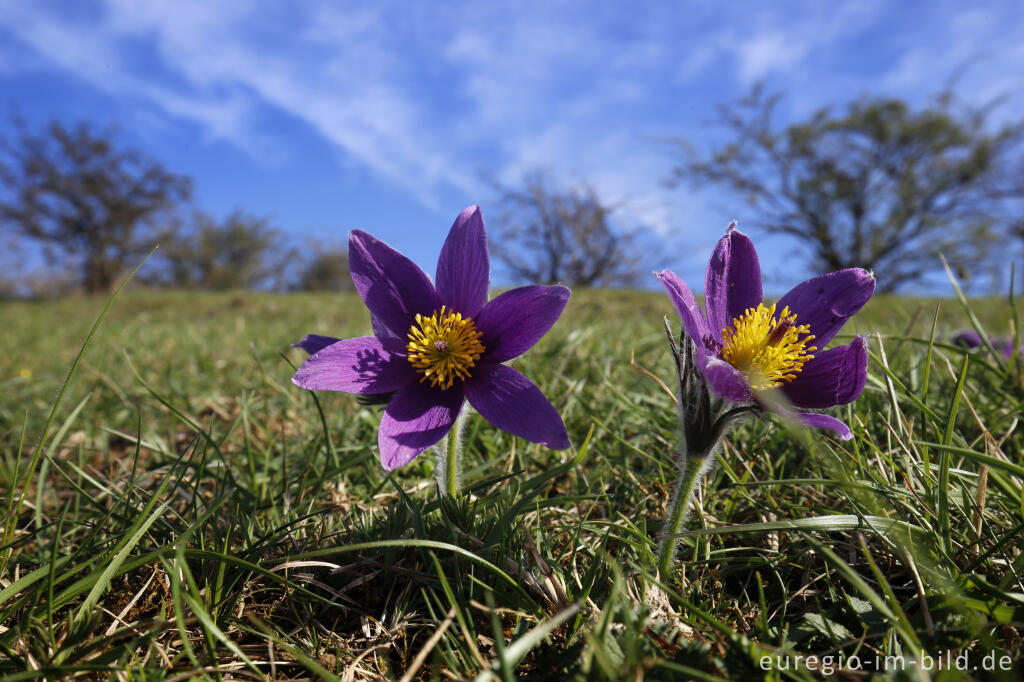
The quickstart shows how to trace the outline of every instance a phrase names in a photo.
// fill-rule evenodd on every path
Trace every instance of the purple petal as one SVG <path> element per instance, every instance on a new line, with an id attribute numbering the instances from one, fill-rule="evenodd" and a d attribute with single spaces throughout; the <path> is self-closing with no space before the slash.
<path id="1" fill-rule="evenodd" d="M 473 377 L 465 382 L 467 400 L 491 424 L 500 429 L 530 441 L 543 444 L 553 449 L 567 449 L 570 443 L 564 423 L 556 410 L 537 387 L 517 370 L 500 364 L 484 363 L 474 370 Z"/>
<path id="2" fill-rule="evenodd" d="M 730 326 L 733 320 L 741 315 L 749 308 L 756 308 L 763 298 L 759 261 L 752 241 L 742 232 L 730 227 L 725 236 L 719 240 L 710 260 L 706 273 L 705 288 L 705 302 L 709 330 L 715 340 L 722 341 L 722 330 Z"/>
<path id="3" fill-rule="evenodd" d="M 984 343 L 983 339 L 977 331 L 971 330 L 965 330 L 954 334 L 951 338 L 951 344 L 965 348 L 972 349 L 981 347 Z"/>
<path id="4" fill-rule="evenodd" d="M 436 273 L 436 287 L 441 303 L 467 317 L 476 318 L 487 302 L 490 268 L 486 232 L 479 206 L 473 206 L 464 210 L 456 219 L 441 250 Z"/>
<path id="5" fill-rule="evenodd" d="M 694 341 L 699 351 L 703 354 L 706 340 L 709 335 L 707 322 L 704 314 L 687 284 L 673 272 L 669 270 L 664 270 L 656 275 L 666 288 L 680 315 L 687 333 Z"/>
<path id="6" fill-rule="evenodd" d="M 341 340 L 336 338 L 314 334 L 308 334 L 298 343 L 291 344 L 292 347 L 297 347 L 302 349 L 306 352 L 311 355 L 324 348 Z"/>
<path id="7" fill-rule="evenodd" d="M 994 350 L 1003 355 L 1007 359 L 1011 358 L 1014 350 L 1013 338 L 1009 336 L 998 336 L 990 338 L 990 342 Z"/>
<path id="8" fill-rule="evenodd" d="M 777 307 L 779 311 L 786 307 L 797 316 L 796 324 L 810 324 L 810 333 L 815 336 L 814 345 L 822 349 L 829 343 L 848 318 L 855 314 L 869 300 L 875 289 L 875 278 L 871 273 L 859 268 L 849 268 L 810 279 L 798 285 L 779 300 Z"/>
<path id="9" fill-rule="evenodd" d="M 488 362 L 500 363 L 521 355 L 543 337 L 561 315 L 571 295 L 571 291 L 563 286 L 532 285 L 514 289 L 497 296 L 484 307 L 476 321 L 477 329 L 482 333 L 481 342 L 485 348 L 485 357 Z"/>
<path id="10" fill-rule="evenodd" d="M 951 337 L 950 342 L 954 345 L 968 349 L 976 349 L 985 345 L 983 338 L 979 333 L 973 330 L 959 331 Z M 1009 336 L 994 336 L 989 338 L 989 342 L 995 351 L 1008 359 L 1012 357 L 1014 349 L 1013 338 Z M 1024 345 L 1020 347 L 1024 351 Z"/>
<path id="11" fill-rule="evenodd" d="M 795 379 L 780 388 L 792 405 L 804 408 L 820 409 L 851 402 L 859 396 L 864 387 L 866 380 L 867 352 L 865 338 L 857 337 L 852 343 L 819 352 L 803 366 L 802 370 Z"/>
<path id="12" fill-rule="evenodd" d="M 394 336 L 404 338 L 415 320 L 415 314 L 419 313 L 429 315 L 440 307 L 436 291 L 426 275 L 409 259 L 365 232 L 355 230 L 350 234 L 349 247 L 349 265 L 354 286 L 373 316 L 374 321 L 385 327 Z"/>
<path id="13" fill-rule="evenodd" d="M 671 271 L 665 270 L 656 274 L 666 288 L 682 319 L 687 333 L 694 341 L 698 361 L 701 365 L 702 372 L 713 392 L 720 397 L 736 402 L 748 402 L 752 397 L 752 392 L 749 382 L 741 372 L 731 365 L 708 351 L 706 344 L 709 340 L 721 342 L 721 329 L 714 336 L 709 330 L 704 314 L 691 291 L 684 281 Z"/>
<path id="14" fill-rule="evenodd" d="M 739 403 L 751 401 L 752 396 L 752 390 L 748 380 L 740 371 L 727 362 L 715 356 L 701 353 L 697 357 L 704 362 L 703 372 L 708 384 L 714 393 L 723 398 Z"/>
<path id="15" fill-rule="evenodd" d="M 371 313 L 371 325 L 375 335 L 389 349 L 393 351 L 403 352 L 408 342 L 407 336 L 409 329 L 407 328 L 404 333 L 400 335 L 393 331 L 375 315 Z"/>
<path id="16" fill-rule="evenodd" d="M 360 337 L 336 342 L 314 353 L 305 361 L 292 378 L 292 383 L 309 390 L 328 390 L 362 394 L 388 393 L 399 389 L 416 380 L 416 373 L 404 355 L 395 354 L 386 349 L 376 337 Z"/>
<path id="17" fill-rule="evenodd" d="M 385 470 L 393 470 L 408 463 L 418 455 L 441 440 L 450 430 L 454 423 L 462 405 L 464 394 L 461 387 L 444 390 L 432 388 L 425 382 L 417 382 L 408 385 L 397 393 L 387 406 L 378 431 L 378 440 L 381 462 Z"/>
<path id="18" fill-rule="evenodd" d="M 830 430 L 841 440 L 850 440 L 853 436 L 852 432 L 846 424 L 840 420 L 825 414 L 809 412 L 798 412 L 795 416 L 799 421 L 808 426 Z"/>

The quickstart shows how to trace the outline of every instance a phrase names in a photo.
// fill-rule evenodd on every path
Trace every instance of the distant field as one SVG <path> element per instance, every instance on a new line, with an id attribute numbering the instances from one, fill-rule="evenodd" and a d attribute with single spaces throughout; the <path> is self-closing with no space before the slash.
<path id="1" fill-rule="evenodd" d="M 1016 671 L 993 679 L 1018 679 L 1024 604 L 1020 532 L 1024 526 L 1024 439 L 1016 425 L 1024 397 L 1020 368 L 986 355 L 927 344 L 937 307 L 936 342 L 971 324 L 957 299 L 874 298 L 840 335 L 871 334 L 868 386 L 859 402 L 837 410 L 857 435 L 845 444 L 768 420 L 751 422 L 734 433 L 701 498 L 703 514 L 692 516 L 678 566 L 686 581 L 668 592 L 676 615 L 644 605 L 657 529 L 665 514 L 677 417 L 672 399 L 651 374 L 672 388 L 673 369 L 661 317 L 680 323 L 666 295 L 651 292 L 577 291 L 555 329 L 515 365 L 548 394 L 565 419 L 575 449 L 562 454 L 513 438 L 474 416 L 467 432 L 465 481 L 473 497 L 439 504 L 428 452 L 388 478 L 375 455 L 379 411 L 343 394 L 318 394 L 320 406 L 288 380 L 305 355 L 287 345 L 310 332 L 342 337 L 370 334 L 369 315 L 356 295 L 127 292 L 115 301 L 58 409 L 23 506 L 12 505 L 60 387 L 105 300 L 85 298 L 49 303 L 0 302 L 0 500 L 9 524 L 0 541 L 0 676 L 72 676 L 131 669 L 124 679 L 164 679 L 179 674 L 291 678 L 397 679 L 412 667 L 418 679 L 534 676 L 538 679 L 761 679 L 819 679 L 816 671 L 763 672 L 763 655 L 906 656 L 966 651 L 973 665 L 991 652 L 1012 657 Z M 1012 316 L 1006 299 L 972 300 L 971 310 L 990 333 L 1009 334 Z M 574 602 L 581 608 L 564 621 L 551 621 Z"/>
<path id="2" fill-rule="evenodd" d="M 269 380 L 294 393 L 287 379 L 292 374 L 280 354 L 286 352 L 293 362 L 300 362 L 304 354 L 287 346 L 310 331 L 340 337 L 370 335 L 368 312 L 355 294 L 280 294 L 176 292 L 128 292 L 117 301 L 87 357 L 74 389 L 78 396 L 93 390 L 97 400 L 87 409 L 95 409 L 113 398 L 119 399 L 140 389 L 125 358 L 125 353 L 148 380 L 189 399 L 232 396 Z M 0 302 L 0 315 L 5 327 L 0 343 L 0 377 L 5 391 L 0 401 L 4 427 L 20 426 L 26 407 L 36 406 L 29 417 L 41 418 L 106 300 L 98 298 L 79 298 L 50 303 Z M 632 351 L 667 379 L 671 374 L 671 361 L 664 343 L 661 317 L 668 315 L 677 326 L 679 322 L 668 297 L 656 291 L 576 291 L 562 319 L 541 345 L 541 349 L 584 335 L 605 364 L 608 360 L 616 378 L 636 378 L 628 363 Z M 877 297 L 843 331 L 843 337 L 856 333 L 928 337 L 936 306 L 941 307 L 936 330 L 939 340 L 953 331 L 971 326 L 956 299 Z M 972 308 L 990 333 L 1009 333 L 1009 305 L 1005 299 L 972 300 Z"/>

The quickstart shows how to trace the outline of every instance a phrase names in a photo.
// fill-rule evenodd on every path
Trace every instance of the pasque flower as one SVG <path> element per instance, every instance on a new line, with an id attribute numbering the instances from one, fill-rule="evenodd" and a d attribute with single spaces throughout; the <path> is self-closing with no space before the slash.
<path id="1" fill-rule="evenodd" d="M 773 305 L 764 303 L 759 261 L 752 241 L 732 224 L 717 244 L 705 273 L 705 310 L 701 309 L 688 285 L 668 269 L 658 274 L 683 319 L 686 333 L 695 342 L 695 359 L 713 393 L 733 403 L 770 406 L 796 418 L 807 425 L 831 430 L 844 440 L 853 436 L 846 424 L 830 415 L 805 411 L 849 403 L 859 396 L 865 384 L 867 356 L 865 340 L 859 336 L 850 344 L 825 349 L 844 323 L 870 299 L 875 287 L 874 275 L 860 268 L 850 268 L 812 278 L 796 286 Z M 774 389 L 782 396 L 768 392 Z"/>
<path id="2" fill-rule="evenodd" d="M 488 302 L 489 256 L 485 228 L 479 206 L 465 209 L 454 222 L 441 251 L 434 284 L 415 263 L 365 232 L 352 231 L 349 243 L 349 264 L 354 285 L 370 312 L 374 335 L 343 340 L 310 334 L 297 344 L 311 354 L 291 379 L 298 386 L 312 390 L 329 390 L 384 397 L 388 402 L 377 434 L 381 461 L 388 471 L 404 465 L 442 439 L 451 430 L 466 400 L 492 425 L 513 434 L 558 450 L 570 447 L 567 432 L 557 411 L 529 379 L 504 363 L 524 353 L 547 332 L 563 312 L 571 292 L 563 286 L 527 286 L 507 291 Z"/>
<path id="3" fill-rule="evenodd" d="M 764 303 L 759 261 L 751 239 L 731 225 L 713 252 L 705 277 L 705 309 L 701 308 L 687 284 L 670 270 L 658 274 L 678 310 L 685 328 L 677 344 L 667 320 L 666 325 L 679 379 L 680 439 L 673 453 L 680 475 L 672 489 L 667 517 L 660 536 L 657 567 L 660 578 L 669 582 L 679 536 L 696 486 L 714 462 L 719 444 L 732 424 L 765 409 L 775 410 L 815 427 L 829 429 L 845 440 L 853 436 L 846 424 L 830 415 L 804 411 L 848 403 L 858 397 L 865 385 L 867 356 L 864 338 L 858 337 L 850 344 L 824 350 L 848 318 L 864 305 L 874 292 L 875 277 L 860 268 L 852 268 L 813 278 L 795 287 L 774 305 Z"/>
<path id="4" fill-rule="evenodd" d="M 970 350 L 978 349 L 986 345 L 985 341 L 977 331 L 970 330 L 956 332 L 950 339 L 953 344 Z M 1015 349 L 1013 337 L 1007 336 L 993 336 L 988 338 L 988 343 L 992 348 L 996 352 L 1006 359 L 1010 359 Z M 1021 345 L 1019 350 L 1024 353 L 1024 345 Z"/>

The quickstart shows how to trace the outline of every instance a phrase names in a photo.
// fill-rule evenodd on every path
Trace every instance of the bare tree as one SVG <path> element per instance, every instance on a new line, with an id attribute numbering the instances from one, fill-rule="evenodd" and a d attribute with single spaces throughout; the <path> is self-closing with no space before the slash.
<path id="1" fill-rule="evenodd" d="M 11 231 L 1 231 L 0 236 L 0 300 L 11 299 L 28 293 L 28 288 L 24 282 L 26 275 L 24 245 L 20 239 Z"/>
<path id="2" fill-rule="evenodd" d="M 299 265 L 300 269 L 291 289 L 299 291 L 344 291 L 353 289 L 348 261 L 348 250 L 344 247 L 328 247 L 315 242 L 307 253 L 311 254 Z"/>
<path id="3" fill-rule="evenodd" d="M 80 273 L 80 284 L 87 293 L 107 292 L 118 277 L 170 233 L 169 213 L 191 193 L 190 179 L 168 172 L 159 164 L 130 149 L 116 147 L 111 135 L 98 133 L 83 123 L 71 130 L 54 121 L 44 133 L 34 134 L 18 120 L 14 124 L 19 133 L 17 140 L 0 139 L 0 224 L 11 226 L 23 235 L 40 243 L 48 259 L 62 268 L 75 267 Z"/>
<path id="4" fill-rule="evenodd" d="M 611 219 L 616 208 L 603 202 L 592 187 L 584 185 L 558 190 L 543 172 L 535 171 L 524 176 L 520 187 L 513 188 L 495 184 L 497 203 L 501 208 L 495 220 L 491 220 L 490 250 L 516 280 L 534 283 L 560 283 L 579 286 L 635 286 L 662 258 L 651 245 L 656 237 L 641 228 L 627 234 L 613 227 Z"/>
<path id="5" fill-rule="evenodd" d="M 274 288 L 283 288 L 290 268 L 296 257 L 295 252 L 285 244 L 284 234 L 272 227 L 268 218 L 249 215 L 240 210 L 236 210 L 220 221 L 202 212 L 195 212 L 192 228 L 161 250 L 161 258 L 165 264 L 164 283 L 178 287 L 216 290 Z"/>
<path id="6" fill-rule="evenodd" d="M 959 106 L 948 92 L 929 106 L 915 110 L 898 99 L 872 98 L 851 103 L 841 115 L 823 108 L 803 121 L 782 128 L 774 117 L 779 95 L 768 96 L 759 87 L 737 104 L 720 107 L 721 121 L 730 138 L 705 156 L 684 140 L 676 141 L 686 158 L 675 170 L 675 180 L 699 187 L 715 184 L 753 207 L 753 218 L 744 222 L 769 232 L 795 236 L 811 251 L 815 267 L 829 271 L 858 265 L 879 272 L 879 290 L 890 291 L 914 282 L 935 269 L 941 253 L 961 272 L 972 272 L 985 261 L 990 247 L 1008 226 L 986 190 L 1002 166 L 1001 159 L 1018 151 L 1022 128 L 1018 124 L 990 131 L 988 110 Z"/>

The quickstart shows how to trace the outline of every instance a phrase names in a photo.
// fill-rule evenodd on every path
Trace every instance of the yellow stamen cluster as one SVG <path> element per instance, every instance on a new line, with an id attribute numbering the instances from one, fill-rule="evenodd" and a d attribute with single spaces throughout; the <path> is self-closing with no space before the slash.
<path id="1" fill-rule="evenodd" d="M 723 341 L 722 358 L 744 373 L 753 388 L 759 390 L 776 388 L 794 379 L 806 362 L 812 358 L 816 347 L 807 345 L 815 336 L 809 335 L 809 325 L 795 325 L 796 315 L 791 313 L 786 306 L 776 318 L 776 306 L 765 307 L 763 303 L 754 308 L 749 308 L 740 316 L 734 319 L 731 328 L 723 329 Z"/>
<path id="2" fill-rule="evenodd" d="M 449 390 L 456 380 L 462 381 L 470 377 L 470 370 L 480 358 L 485 349 L 480 340 L 482 333 L 478 331 L 472 319 L 449 311 L 443 305 L 440 312 L 436 311 L 429 317 L 417 314 L 415 324 L 411 326 L 408 336 L 410 340 L 407 346 L 408 360 L 416 370 L 424 375 L 420 381 L 430 380 L 432 386 Z"/>

